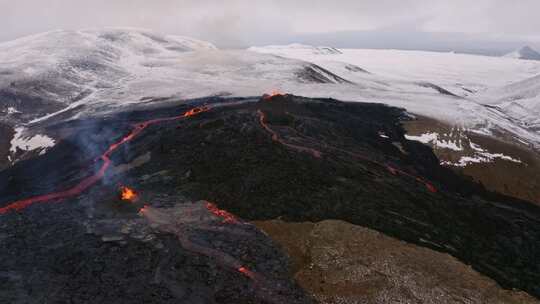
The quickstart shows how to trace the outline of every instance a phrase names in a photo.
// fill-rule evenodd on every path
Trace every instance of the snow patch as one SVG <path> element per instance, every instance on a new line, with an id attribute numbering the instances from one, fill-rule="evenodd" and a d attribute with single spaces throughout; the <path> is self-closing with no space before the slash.
<path id="1" fill-rule="evenodd" d="M 505 160 L 516 163 L 522 163 L 522 161 L 506 155 L 499 153 L 480 152 L 472 156 L 462 156 L 458 162 L 442 161 L 441 164 L 442 165 L 461 167 L 465 167 L 468 165 L 472 164 L 485 163 L 489 163 L 493 162 L 497 159 Z"/>
<path id="2" fill-rule="evenodd" d="M 23 127 L 16 127 L 14 137 L 11 141 L 11 145 L 10 152 L 14 154 L 19 149 L 25 151 L 30 151 L 38 149 L 43 149 L 40 152 L 40 156 L 47 148 L 54 147 L 55 143 L 54 139 L 42 134 L 38 134 L 31 136 L 25 135 L 27 129 Z"/>
<path id="3" fill-rule="evenodd" d="M 435 132 L 430 132 L 419 135 L 421 136 L 404 135 L 407 140 L 416 141 L 426 144 L 430 144 L 438 148 L 449 149 L 455 151 L 463 151 L 463 147 L 461 145 L 461 141 L 455 141 L 439 139 L 439 134 Z"/>
<path id="4" fill-rule="evenodd" d="M 485 150 L 478 145 L 472 142 L 469 143 L 469 144 L 472 150 L 473 149 L 474 151 L 481 152 L 485 152 Z"/>
<path id="5" fill-rule="evenodd" d="M 13 114 L 22 113 L 19 111 L 14 107 L 8 107 L 7 109 L 7 113 L 8 115 Z"/>

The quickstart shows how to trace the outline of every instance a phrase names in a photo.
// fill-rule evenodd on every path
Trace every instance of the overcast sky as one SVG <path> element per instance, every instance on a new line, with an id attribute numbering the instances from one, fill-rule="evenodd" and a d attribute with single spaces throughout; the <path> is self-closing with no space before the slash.
<path id="1" fill-rule="evenodd" d="M 453 32 L 468 33 L 482 33 L 495 37 L 509 37 L 540 40 L 540 0 L 330 0 L 54 0 L 0 0 L 0 42 L 29 34 L 56 29 L 75 29 L 111 26 L 125 26 L 146 28 L 164 33 L 188 35 L 228 45 L 243 44 L 249 45 L 253 41 L 272 43 L 276 37 L 292 36 L 299 33 L 318 33 L 351 30 Z"/>

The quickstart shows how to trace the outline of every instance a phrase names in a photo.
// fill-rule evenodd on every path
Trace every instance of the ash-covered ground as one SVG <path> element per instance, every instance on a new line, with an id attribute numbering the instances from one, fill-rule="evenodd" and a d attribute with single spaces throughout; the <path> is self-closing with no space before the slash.
<path id="1" fill-rule="evenodd" d="M 518 288 L 540 297 L 540 208 L 530 203 L 487 191 L 480 186 L 442 167 L 429 147 L 405 139 L 401 121 L 407 118 L 403 110 L 376 104 L 346 103 L 333 100 L 303 98 L 290 95 L 279 95 L 262 98 L 226 99 L 215 98 L 198 100 L 164 108 L 153 108 L 48 126 L 46 130 L 63 139 L 45 155 L 18 163 L 0 173 L 0 246 L 0 300 L 9 303 L 179 303 L 311 303 L 310 297 L 294 283 L 289 274 L 287 257 L 267 236 L 245 221 L 281 218 L 288 221 L 314 221 L 338 219 L 377 230 L 400 239 L 451 254 L 507 288 Z M 135 201 L 121 201 L 119 191 L 123 184 L 136 190 L 138 197 Z M 59 191 L 63 194 L 52 200 L 31 199 Z M 203 110 L 192 116 L 181 115 L 196 106 Z M 138 132 L 127 140 L 121 139 L 138 128 Z M 111 164 L 100 174 L 108 158 Z M 178 117 L 170 120 L 154 120 L 165 117 Z"/>

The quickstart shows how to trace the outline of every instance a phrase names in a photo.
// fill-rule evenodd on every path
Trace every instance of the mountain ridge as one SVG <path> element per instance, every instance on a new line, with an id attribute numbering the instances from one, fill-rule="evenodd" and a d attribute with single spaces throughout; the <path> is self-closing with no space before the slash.
<path id="1" fill-rule="evenodd" d="M 525 46 L 521 48 L 508 54 L 504 55 L 504 57 L 517 59 L 530 60 L 540 60 L 540 53 L 535 50 L 529 46 Z"/>

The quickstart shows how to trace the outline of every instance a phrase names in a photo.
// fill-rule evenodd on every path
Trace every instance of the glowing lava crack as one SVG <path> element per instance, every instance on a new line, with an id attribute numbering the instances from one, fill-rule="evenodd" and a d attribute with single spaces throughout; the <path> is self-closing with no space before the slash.
<path id="1" fill-rule="evenodd" d="M 269 279 L 259 273 L 252 271 L 247 267 L 238 259 L 229 254 L 207 244 L 203 245 L 197 242 L 197 234 L 201 231 L 209 231 L 214 233 L 229 234 L 245 237 L 247 233 L 245 229 L 241 229 L 240 225 L 247 225 L 228 212 L 220 209 L 215 204 L 205 201 L 200 201 L 195 203 L 179 204 L 172 208 L 156 208 L 149 206 L 145 206 L 140 211 L 140 215 L 142 215 L 154 229 L 175 235 L 183 248 L 191 252 L 200 254 L 210 258 L 223 268 L 238 272 L 253 282 L 258 297 L 268 303 L 288 303 L 280 294 L 280 284 Z"/>
<path id="2" fill-rule="evenodd" d="M 111 163 L 110 157 L 119 147 L 133 139 L 149 126 L 160 123 L 170 121 L 177 120 L 190 117 L 210 110 L 209 107 L 204 106 L 194 108 L 179 116 L 149 120 L 136 124 L 130 133 L 117 142 L 110 145 L 109 147 L 99 158 L 103 163 L 96 173 L 84 179 L 72 188 L 66 190 L 33 197 L 17 201 L 9 204 L 4 207 L 0 208 L 0 214 L 5 214 L 11 211 L 19 211 L 37 203 L 42 203 L 60 200 L 76 196 L 80 194 L 95 184 L 103 178 Z"/>
<path id="3" fill-rule="evenodd" d="M 420 183 L 424 184 L 427 190 L 432 193 L 438 193 L 437 189 L 434 185 L 423 178 L 414 175 L 389 165 L 371 159 L 358 153 L 352 152 L 336 147 L 325 145 L 325 148 L 347 154 L 357 159 L 371 163 L 387 169 L 391 174 L 396 176 L 401 175 L 408 177 L 415 180 Z M 266 121 L 266 116 L 264 112 L 259 109 L 258 112 L 260 125 L 271 135 L 272 140 L 294 150 L 311 154 L 314 158 L 322 158 L 322 152 L 318 150 L 311 148 L 289 143 L 282 139 L 276 131 L 272 129 Z"/>

